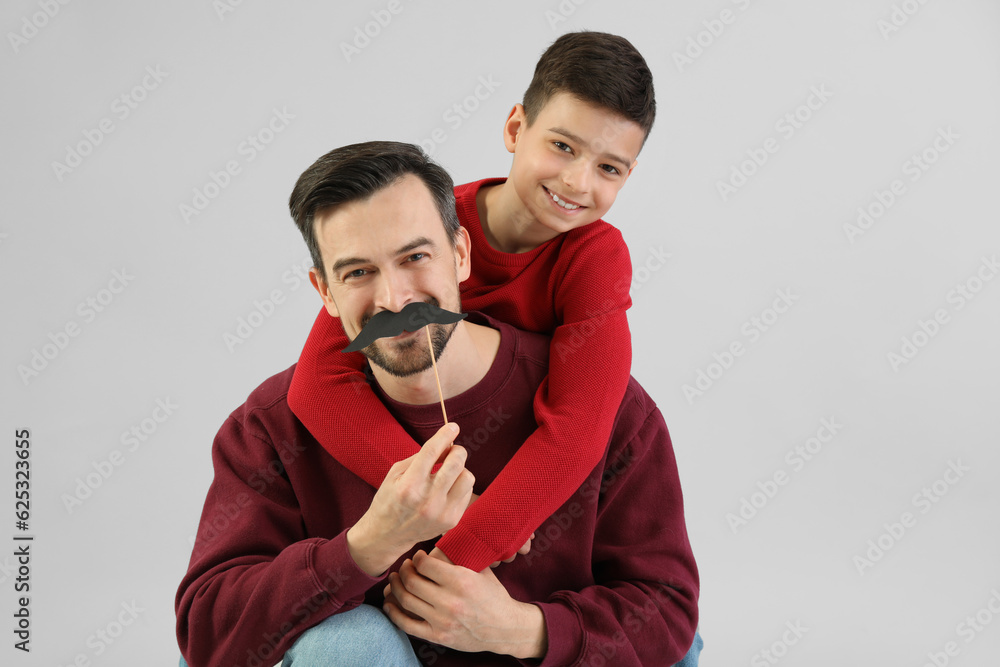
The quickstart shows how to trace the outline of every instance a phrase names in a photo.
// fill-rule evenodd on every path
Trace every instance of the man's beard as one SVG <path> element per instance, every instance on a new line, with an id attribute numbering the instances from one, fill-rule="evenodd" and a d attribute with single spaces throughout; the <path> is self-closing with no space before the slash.
<path id="1" fill-rule="evenodd" d="M 432 367 L 432 361 L 427 343 L 416 338 L 404 342 L 392 343 L 385 339 L 377 340 L 361 350 L 371 363 L 381 368 L 394 377 L 403 378 L 420 373 Z M 430 324 L 425 327 L 431 338 L 435 360 L 440 358 L 458 323 L 450 324 Z M 437 307 L 439 305 L 436 298 L 428 301 Z M 370 318 L 361 323 L 363 328 Z M 391 345 L 391 351 L 386 349 L 385 345 Z"/>

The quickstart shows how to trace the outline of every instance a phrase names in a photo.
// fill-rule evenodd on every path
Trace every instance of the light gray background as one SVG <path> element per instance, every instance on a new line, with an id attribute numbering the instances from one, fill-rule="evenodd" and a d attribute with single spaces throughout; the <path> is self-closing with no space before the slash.
<path id="1" fill-rule="evenodd" d="M 47 19 L 37 0 L 4 3 L 2 166 L 2 397 L 4 542 L 13 543 L 14 428 L 32 429 L 32 653 L 12 650 L 13 556 L 0 556 L 1 663 L 62 666 L 82 655 L 96 665 L 175 665 L 173 601 L 211 477 L 210 444 L 222 421 L 259 382 L 295 362 L 321 300 L 293 271 L 308 255 L 285 207 L 294 180 L 316 157 L 336 146 L 367 139 L 428 140 L 439 127 L 447 138 L 433 152 L 458 182 L 508 173 L 500 126 L 530 79 L 537 56 L 561 32 L 585 28 L 625 34 L 654 70 L 659 113 L 639 166 L 607 218 L 625 234 L 637 272 L 631 321 L 635 354 L 634 373 L 658 403 L 672 431 L 685 492 L 687 521 L 702 577 L 703 666 L 766 664 L 757 653 L 781 641 L 788 621 L 809 629 L 780 661 L 787 665 L 921 665 L 952 640 L 960 650 L 950 665 L 993 666 L 1000 654 L 1000 617 L 967 640 L 956 627 L 1000 592 L 998 433 L 1000 280 L 974 283 L 983 260 L 1000 254 L 997 208 L 1000 92 L 1000 6 L 987 0 L 901 1 L 914 14 L 888 34 L 894 1 L 517 2 L 509 3 L 409 2 L 350 60 L 342 51 L 389 2 L 329 3 L 218 3 L 72 2 Z M 716 185 L 771 136 L 781 148 L 724 202 Z M 874 225 L 851 242 L 844 229 L 897 178 L 907 189 Z M 854 560 L 906 511 L 917 520 L 880 560 L 860 573 Z M 889 357 L 940 308 L 949 319 L 909 362 L 893 370 Z M 737 532 L 726 517 L 782 470 L 788 482 Z M 106 117 L 115 129 L 61 181 L 53 167 Z M 180 211 L 232 159 L 241 169 L 201 213 L 185 222 Z M 844 425 L 821 451 L 797 471 L 785 454 L 815 435 L 825 417 Z M 63 499 L 117 449 L 124 460 L 81 505 L 68 509 Z M 18 370 L 71 322 L 81 329 L 38 375 L 24 380 Z M 246 341 L 231 350 L 224 339 L 276 289 L 283 300 Z M 916 182 L 904 165 L 949 127 L 959 137 Z M 159 398 L 179 406 L 134 452 L 122 445 L 122 433 L 152 417 Z M 771 306 L 779 289 L 792 292 L 795 304 L 753 342 L 742 326 Z M 774 124 L 808 100 L 812 86 L 832 94 L 790 139 Z M 133 601 L 145 611 L 100 656 L 92 638 Z M 267 126 L 276 109 L 295 116 L 251 162 L 239 144 Z M 941 478 L 951 461 L 969 468 L 925 514 L 912 498 Z M 148 66 L 166 74 L 125 119 L 114 100 L 142 84 Z M 481 78 L 496 87 L 456 128 L 443 114 L 475 92 Z M 689 402 L 682 390 L 703 370 L 717 376 L 709 390 Z M 709 367 L 736 340 L 745 351 L 722 373 Z M 982 290 L 959 310 L 953 288 L 969 280 Z M 114 298 L 90 322 L 78 304 L 101 296 Z M 674 60 L 701 32 L 703 51 L 687 66 Z M 119 294 L 103 293 L 116 270 L 135 277 Z M 728 8 L 733 20 L 714 38 L 705 26 Z"/>

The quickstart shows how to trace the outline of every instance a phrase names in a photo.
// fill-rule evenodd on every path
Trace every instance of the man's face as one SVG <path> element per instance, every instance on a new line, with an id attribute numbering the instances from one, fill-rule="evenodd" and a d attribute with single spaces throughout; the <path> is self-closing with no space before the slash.
<path id="1" fill-rule="evenodd" d="M 311 278 L 331 315 L 340 318 L 347 337 L 353 340 L 372 316 L 384 310 L 398 312 L 407 304 L 416 301 L 428 302 L 454 312 L 461 312 L 459 284 L 469 276 L 469 239 L 463 227 L 452 246 L 429 189 L 417 176 L 406 175 L 396 183 L 376 193 L 368 199 L 341 205 L 330 212 L 315 216 L 316 235 L 326 270 L 325 279 L 315 268 L 311 272 Z M 455 326 L 434 324 L 418 331 L 376 341 L 363 350 L 371 362 L 395 376 L 403 377 L 427 370 L 432 365 L 426 337 L 431 329 L 436 355 L 440 355 Z"/>
<path id="2" fill-rule="evenodd" d="M 532 124 L 528 127 L 522 106 L 516 105 L 507 122 L 504 135 L 506 147 L 514 156 L 510 177 L 519 198 L 538 225 L 554 236 L 596 221 L 606 214 L 633 169 L 644 139 L 644 133 L 639 125 L 605 109 L 580 100 L 566 93 L 556 93 L 545 103 Z"/>

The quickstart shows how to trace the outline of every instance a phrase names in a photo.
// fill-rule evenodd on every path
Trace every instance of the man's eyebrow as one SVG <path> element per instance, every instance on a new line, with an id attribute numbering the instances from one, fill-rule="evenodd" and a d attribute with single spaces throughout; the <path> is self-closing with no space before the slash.
<path id="1" fill-rule="evenodd" d="M 548 130 L 550 131 L 564 136 L 577 143 L 584 145 L 588 145 L 586 141 L 571 132 L 570 131 L 560 127 L 555 127 Z M 632 161 L 613 153 L 605 152 L 603 156 L 619 163 L 624 166 L 628 166 L 632 164 Z"/>
<path id="2" fill-rule="evenodd" d="M 331 266 L 331 274 L 335 275 L 348 266 L 370 263 L 371 260 L 360 257 L 348 257 L 339 259 Z M 423 246 L 429 246 L 436 249 L 436 244 L 426 237 L 421 236 L 414 239 L 395 251 L 395 255 L 401 255 Z"/>
<path id="3" fill-rule="evenodd" d="M 395 253 L 395 255 L 400 255 L 423 246 L 429 246 L 432 248 L 436 248 L 436 244 L 426 237 L 418 237 L 398 249 Z"/>

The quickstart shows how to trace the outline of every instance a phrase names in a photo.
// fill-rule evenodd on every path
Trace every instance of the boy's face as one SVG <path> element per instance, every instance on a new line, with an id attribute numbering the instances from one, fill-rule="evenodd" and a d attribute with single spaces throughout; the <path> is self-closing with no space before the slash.
<path id="1" fill-rule="evenodd" d="M 640 125 L 606 109 L 583 101 L 567 93 L 558 93 L 549 99 L 529 127 L 522 105 L 516 105 L 508 118 L 504 131 L 505 146 L 515 155 L 509 177 L 520 200 L 536 223 L 554 236 L 588 224 L 602 218 L 610 208 L 634 167 L 645 137 Z"/>

